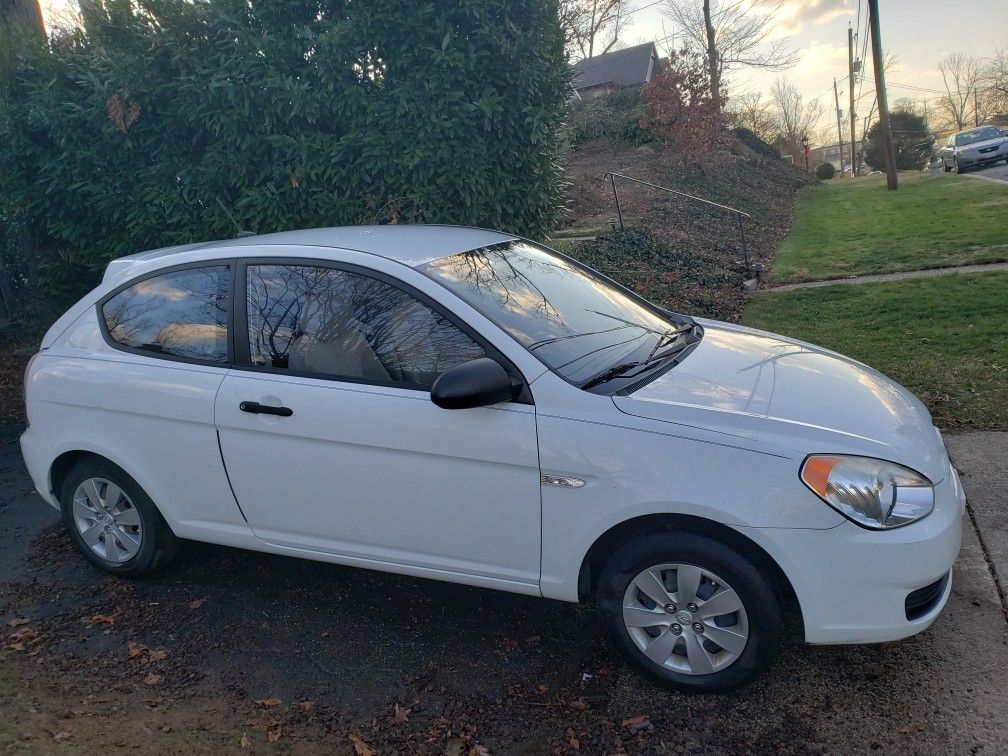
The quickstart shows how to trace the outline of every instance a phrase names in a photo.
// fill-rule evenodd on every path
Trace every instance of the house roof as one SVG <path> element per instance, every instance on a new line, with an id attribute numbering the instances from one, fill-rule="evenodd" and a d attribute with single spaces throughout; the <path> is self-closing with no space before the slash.
<path id="1" fill-rule="evenodd" d="M 653 42 L 643 44 L 577 61 L 574 65 L 574 86 L 578 90 L 609 83 L 624 86 L 646 83 L 652 56 L 657 57 L 657 51 Z"/>

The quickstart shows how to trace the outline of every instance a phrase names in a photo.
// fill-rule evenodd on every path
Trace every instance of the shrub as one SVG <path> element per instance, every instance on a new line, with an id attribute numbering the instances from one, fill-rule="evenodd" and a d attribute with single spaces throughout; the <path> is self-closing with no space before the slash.
<path id="1" fill-rule="evenodd" d="M 566 137 L 572 148 L 576 149 L 589 142 L 604 138 L 635 146 L 655 141 L 656 135 L 641 128 L 640 122 L 646 111 L 644 101 L 639 90 L 632 87 L 605 95 L 582 101 L 575 101 L 565 127 Z"/>
<path id="2" fill-rule="evenodd" d="M 571 91 L 555 0 L 467 0 L 445 4 L 436 0 L 292 0 L 282 3 L 253 0 L 147 0 L 106 0 L 85 6 L 85 29 L 54 39 L 47 49 L 16 61 L 0 111 L 0 217 L 7 217 L 10 262 L 22 291 L 67 299 L 94 284 L 109 259 L 153 247 L 233 235 L 234 230 L 217 203 L 227 205 L 243 228 L 263 232 L 293 228 L 382 221 L 453 223 L 487 226 L 532 236 L 545 235 L 561 210 L 563 197 L 557 134 Z"/>
<path id="3" fill-rule="evenodd" d="M 641 127 L 658 132 L 677 153 L 691 156 L 704 155 L 716 149 L 724 132 L 724 123 L 718 103 L 711 95 L 707 68 L 703 57 L 686 49 L 671 55 L 668 65 L 658 72 L 643 89 L 648 111 L 641 120 Z"/>
<path id="4" fill-rule="evenodd" d="M 835 166 L 829 162 L 823 162 L 816 166 L 815 173 L 817 179 L 822 180 L 829 180 L 834 178 L 836 174 Z"/>

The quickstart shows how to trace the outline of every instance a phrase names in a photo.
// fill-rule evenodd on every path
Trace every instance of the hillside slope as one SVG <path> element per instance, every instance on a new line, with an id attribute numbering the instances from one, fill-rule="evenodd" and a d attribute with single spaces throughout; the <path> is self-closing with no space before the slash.
<path id="1" fill-rule="evenodd" d="M 633 147 L 602 138 L 569 153 L 567 164 L 569 215 L 555 236 L 601 234 L 596 241 L 560 243 L 566 251 L 664 306 L 689 313 L 735 321 L 744 303 L 742 283 L 746 276 L 740 245 L 737 215 L 644 186 L 617 181 L 626 232 L 609 231 L 611 220 L 617 216 L 608 174 L 613 171 L 743 210 L 752 216 L 743 222 L 750 259 L 767 265 L 791 224 L 797 190 L 815 180 L 786 162 L 761 156 L 737 140 L 697 167 L 685 167 L 680 159 L 654 144 Z"/>

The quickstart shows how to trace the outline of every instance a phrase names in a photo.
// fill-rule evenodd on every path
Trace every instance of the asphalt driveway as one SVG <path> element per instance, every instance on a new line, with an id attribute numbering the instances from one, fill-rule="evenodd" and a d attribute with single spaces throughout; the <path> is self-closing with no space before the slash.
<path id="1" fill-rule="evenodd" d="M 1008 163 L 998 163 L 980 170 L 969 172 L 963 175 L 981 177 L 1006 183 L 1008 183 Z"/>
<path id="2" fill-rule="evenodd" d="M 8 427 L 0 439 L 0 669 L 0 752 L 127 750 L 140 753 L 199 752 L 471 753 L 760 752 L 906 752 L 999 753 L 1008 737 L 1008 688 L 1001 668 L 1008 655 L 1008 623 L 975 529 L 968 523 L 948 608 L 931 630 L 904 642 L 862 647 L 807 647 L 791 631 L 781 657 L 764 680 L 729 696 L 687 696 L 656 689 L 629 670 L 607 647 L 593 611 L 515 595 L 202 545 L 190 545 L 164 575 L 127 583 L 98 574 L 72 552 L 54 513 L 34 495 L 20 459 L 15 429 Z"/>

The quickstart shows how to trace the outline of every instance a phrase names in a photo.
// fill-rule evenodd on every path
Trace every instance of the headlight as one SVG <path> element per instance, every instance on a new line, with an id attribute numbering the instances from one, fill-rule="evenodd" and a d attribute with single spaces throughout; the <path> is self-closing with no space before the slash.
<path id="1" fill-rule="evenodd" d="M 890 529 L 911 523 L 928 515 L 934 508 L 934 491 L 932 482 L 915 471 L 894 463 L 866 457 L 835 455 L 814 455 L 807 458 L 802 466 L 800 475 L 803 482 L 827 504 L 856 523 L 870 529 Z"/>

